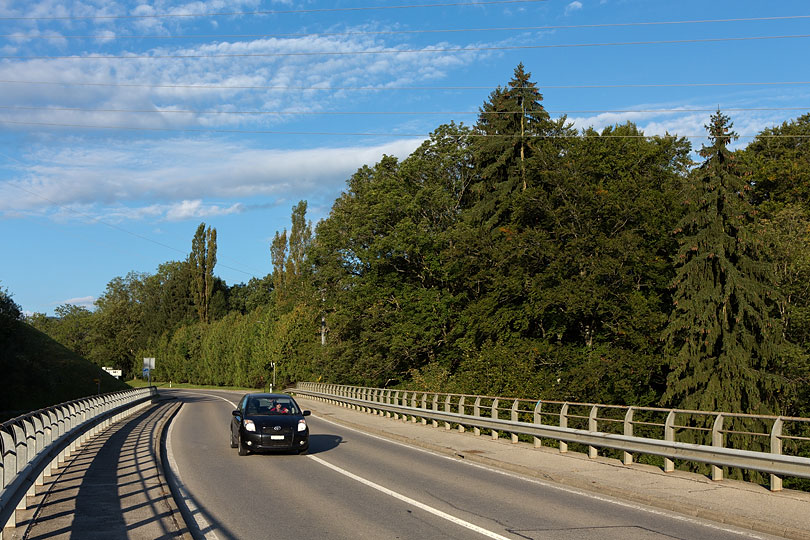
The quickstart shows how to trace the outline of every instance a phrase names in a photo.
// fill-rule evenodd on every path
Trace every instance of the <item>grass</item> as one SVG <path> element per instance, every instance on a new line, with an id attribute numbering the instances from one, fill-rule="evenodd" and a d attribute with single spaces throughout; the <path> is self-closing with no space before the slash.
<path id="1" fill-rule="evenodd" d="M 0 336 L 0 408 L 0 422 L 5 420 L 35 410 L 100 393 L 106 393 L 130 388 L 126 383 L 111 376 L 94 364 L 66 348 L 46 335 L 27 324 L 15 321 L 8 332 Z"/>
<path id="2" fill-rule="evenodd" d="M 162 381 L 152 381 L 152 386 L 159 388 L 171 388 L 194 389 L 205 389 L 228 390 L 232 390 L 250 392 L 256 392 L 261 390 L 253 388 L 234 386 L 225 386 L 203 385 L 188 383 L 181 383 Z M 133 388 L 139 388 L 148 386 L 147 380 L 142 379 L 128 380 L 126 384 Z"/>

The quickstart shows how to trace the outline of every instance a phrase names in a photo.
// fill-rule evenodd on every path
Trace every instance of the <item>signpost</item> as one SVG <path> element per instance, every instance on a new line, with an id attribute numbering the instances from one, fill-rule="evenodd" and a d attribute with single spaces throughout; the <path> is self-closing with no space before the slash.
<path id="1" fill-rule="evenodd" d="M 143 377 L 148 380 L 149 385 L 151 386 L 151 372 L 155 367 L 155 357 L 148 358 L 144 357 L 143 360 Z"/>

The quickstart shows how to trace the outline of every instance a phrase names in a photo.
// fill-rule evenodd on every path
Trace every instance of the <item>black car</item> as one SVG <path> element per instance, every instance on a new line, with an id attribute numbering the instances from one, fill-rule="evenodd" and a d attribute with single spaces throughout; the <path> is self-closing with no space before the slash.
<path id="1" fill-rule="evenodd" d="M 230 426 L 230 440 L 231 448 L 238 448 L 239 455 L 243 456 L 252 451 L 296 451 L 300 454 L 306 453 L 309 447 L 309 429 L 304 417 L 311 415 L 310 411 L 301 409 L 292 397 L 286 394 L 266 393 L 254 393 L 245 395 L 240 401 L 237 409 L 233 411 Z"/>

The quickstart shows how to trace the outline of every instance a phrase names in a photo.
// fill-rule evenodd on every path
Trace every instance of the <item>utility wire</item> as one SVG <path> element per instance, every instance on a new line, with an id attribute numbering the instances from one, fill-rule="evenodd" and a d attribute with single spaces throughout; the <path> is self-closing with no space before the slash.
<path id="1" fill-rule="evenodd" d="M 794 16 L 693 20 L 613 23 L 572 25 L 554 25 L 480 28 L 436 29 L 397 30 L 361 31 L 331 32 L 294 33 L 232 34 L 168 35 L 75 35 L 11 34 L 0 34 L 0 38 L 15 39 L 88 39 L 111 40 L 136 39 L 159 39 L 163 40 L 184 39 L 232 39 L 282 37 L 318 37 L 343 36 L 388 35 L 451 33 L 510 31 L 531 31 L 597 28 L 676 25 L 739 22 L 747 22 L 808 19 L 810 15 L 792 15 Z"/>
<path id="2" fill-rule="evenodd" d="M 43 200 L 62 210 L 66 211 L 88 220 L 91 222 L 100 224 L 115 230 L 132 236 L 186 256 L 187 252 L 138 233 L 126 229 L 114 224 L 105 221 L 98 217 L 94 217 L 69 207 L 56 202 L 40 194 L 11 183 L 6 183 L 6 185 Z M 219 263 L 220 267 L 251 276 L 259 275 L 260 273 L 255 271 L 250 272 Z"/>
<path id="3" fill-rule="evenodd" d="M 486 1 L 443 3 L 384 6 L 367 6 L 336 8 L 322 8 L 287 10 L 272 10 L 228 12 L 194 13 L 172 13 L 129 15 L 100 15 L 78 16 L 6 16 L 0 17 L 0 21 L 7 20 L 36 20 L 49 21 L 68 20 L 72 21 L 79 20 L 143 19 L 180 18 L 262 15 L 273 15 L 346 12 L 390 10 L 447 7 L 461 7 L 489 5 L 519 4 L 544 2 L 548 0 L 484 0 Z"/>
<path id="4" fill-rule="evenodd" d="M 315 51 L 256 53 L 175 54 L 135 55 L 98 55 L 86 56 L 64 55 L 31 55 L 27 56 L 9 55 L 1 55 L 0 59 L 19 60 L 53 60 L 58 59 L 81 60 L 125 60 L 235 58 L 291 57 L 302 56 L 338 56 L 396 54 L 447 53 L 486 52 L 510 50 L 527 50 L 565 48 L 582 48 L 616 46 L 656 45 L 698 43 L 733 42 L 792 39 L 801 39 L 810 37 L 810 33 L 797 35 L 757 36 L 671 40 L 591 43 L 499 46 L 410 49 L 392 49 L 349 51 Z"/>
<path id="5" fill-rule="evenodd" d="M 79 112 L 125 113 L 150 114 L 188 114 L 211 115 L 248 115 L 297 116 L 312 115 L 333 116 L 343 115 L 354 116 L 377 115 L 498 115 L 525 114 L 526 110 L 504 111 L 326 111 L 303 110 L 299 111 L 267 111 L 255 110 L 233 111 L 211 110 L 165 109 L 125 109 L 103 108 L 61 107 L 33 106 L 18 106 L 0 105 L 0 110 Z M 579 110 L 553 110 L 543 109 L 546 113 L 553 114 L 629 113 L 668 113 L 691 112 L 715 112 L 718 108 L 680 108 L 658 109 L 601 109 Z M 751 107 L 719 108 L 725 112 L 784 111 L 810 110 L 810 107 Z"/>
<path id="6" fill-rule="evenodd" d="M 101 87 L 147 88 L 218 90 L 278 90 L 301 91 L 333 91 L 337 90 L 366 91 L 409 91 L 486 90 L 490 91 L 499 85 L 479 86 L 322 86 L 255 85 L 199 85 L 167 84 L 78 82 L 0 80 L 0 84 L 78 86 Z M 701 87 L 758 86 L 775 86 L 810 85 L 810 81 L 760 81 L 758 82 L 719 82 L 697 83 L 660 83 L 638 84 L 559 84 L 555 85 L 545 84 L 540 85 L 536 89 L 571 89 L 650 88 Z M 536 87 L 513 87 L 517 89 L 530 88 Z"/>
<path id="7" fill-rule="evenodd" d="M 399 133 L 299 131 L 259 130 L 231 129 L 218 129 L 144 127 L 78 124 L 45 122 L 27 122 L 13 121 L 0 119 L 0 125 L 18 125 L 48 127 L 59 127 L 123 131 L 176 132 L 205 133 L 253 134 L 324 136 L 347 136 L 429 138 L 431 134 L 421 133 Z M 708 138 L 709 134 L 694 135 L 666 134 L 668 135 L 610 135 L 600 136 L 600 138 L 636 139 L 663 138 Z M 752 135 L 742 134 L 738 138 L 810 138 L 810 135 L 768 135 L 756 134 Z M 472 132 L 464 135 L 475 138 L 513 138 L 515 135 L 484 134 Z M 527 137 L 534 138 L 559 139 L 582 138 L 582 135 L 540 135 L 534 134 Z"/>

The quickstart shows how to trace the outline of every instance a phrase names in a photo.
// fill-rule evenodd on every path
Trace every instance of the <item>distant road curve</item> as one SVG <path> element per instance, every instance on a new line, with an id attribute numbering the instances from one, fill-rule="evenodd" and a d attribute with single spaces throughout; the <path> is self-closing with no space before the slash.
<path id="1" fill-rule="evenodd" d="M 353 430 L 314 415 L 310 417 L 310 455 L 281 454 L 239 456 L 228 444 L 228 421 L 242 392 L 160 389 L 179 398 L 184 405 L 170 427 L 167 443 L 169 461 L 180 481 L 195 520 L 207 539 L 284 539 L 321 538 L 354 540 L 361 539 L 595 539 L 612 540 L 773 538 L 766 535 L 732 529 L 626 503 L 616 504 L 605 497 L 582 494 L 511 474 L 505 474 Z"/>

